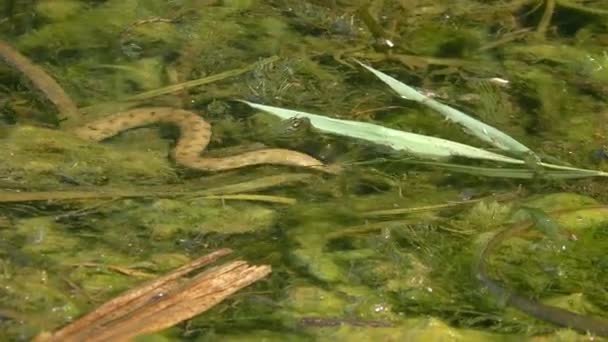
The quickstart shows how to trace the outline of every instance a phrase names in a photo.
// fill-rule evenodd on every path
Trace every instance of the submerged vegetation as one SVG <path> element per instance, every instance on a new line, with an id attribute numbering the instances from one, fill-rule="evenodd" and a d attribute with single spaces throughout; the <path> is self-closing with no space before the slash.
<path id="1" fill-rule="evenodd" d="M 248 263 L 272 265 L 272 274 L 190 321 L 154 335 L 159 340 L 422 340 L 449 336 L 458 341 L 536 338 L 574 340 L 606 335 L 608 311 L 608 183 L 604 176 L 608 168 L 608 4 L 599 0 L 356 0 L 144 0 L 0 0 L 0 39 L 28 57 L 64 90 L 69 98 L 57 101 L 5 54 L 0 65 L 0 265 L 0 339 L 27 341 L 42 331 L 53 331 L 153 275 L 159 275 L 213 251 L 228 247 Z M 180 133 L 170 126 L 136 128 L 102 143 L 78 139 L 71 129 L 122 110 L 147 106 L 176 107 L 199 113 L 213 126 L 208 155 L 219 157 L 270 147 L 296 150 L 342 169 L 338 174 L 266 165 L 219 173 L 204 173 L 178 165 L 167 158 Z M 395 150 L 355 134 L 355 128 L 372 125 L 444 139 L 517 160 L 518 169 L 447 153 L 453 158 L 429 161 L 412 158 L 412 149 Z M 327 116 L 283 121 L 245 104 L 264 109 L 288 108 Z M 354 139 L 331 134 L 315 124 L 329 117 L 359 124 L 347 127 Z M 472 122 L 449 111 L 451 122 L 436 114 L 445 105 L 471 115 L 474 135 L 467 134 L 457 125 Z M 411 87 L 407 95 L 386 82 L 409 102 L 394 96 L 377 77 L 389 76 Z M 579 315 L 584 324 L 561 327 L 557 307 Z M 517 298 L 524 298 L 535 310 L 522 310 Z"/>

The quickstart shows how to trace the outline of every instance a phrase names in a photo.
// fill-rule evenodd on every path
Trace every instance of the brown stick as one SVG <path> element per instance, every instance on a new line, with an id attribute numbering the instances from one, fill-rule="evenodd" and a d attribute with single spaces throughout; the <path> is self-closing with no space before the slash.
<path id="1" fill-rule="evenodd" d="M 207 273 L 198 276 L 183 288 L 159 300 L 158 305 L 147 305 L 128 315 L 134 318 L 127 321 L 112 322 L 106 326 L 99 326 L 99 331 L 93 331 L 85 340 L 94 342 L 127 340 L 138 335 L 163 330 L 181 322 L 209 309 L 240 289 L 247 286 L 269 274 L 270 266 L 249 266 L 243 261 L 236 261 L 215 268 Z"/>
<path id="2" fill-rule="evenodd" d="M 222 249 L 195 260 L 191 263 L 181 267 L 171 273 L 132 290 L 106 303 L 77 321 L 53 333 L 43 332 L 34 339 L 39 342 L 72 341 L 126 341 L 141 334 L 156 332 L 167 328 L 201 313 L 207 310 L 237 291 L 268 275 L 271 271 L 270 266 L 249 266 L 243 261 L 235 261 L 212 268 L 189 279 L 182 279 L 185 275 L 230 253 L 230 249 Z"/>
<path id="3" fill-rule="evenodd" d="M 5 42 L 0 40 L 0 58 L 19 71 L 29 79 L 36 89 L 44 93 L 49 100 L 55 105 L 60 114 L 65 116 L 67 120 L 72 120 L 79 117 L 79 112 L 77 107 L 71 99 L 65 92 L 61 86 L 51 77 L 47 73 L 44 69 L 36 65 L 18 51 Z"/>
<path id="4" fill-rule="evenodd" d="M 199 267 L 202 267 L 217 260 L 221 257 L 229 254 L 233 251 L 229 249 L 221 249 L 198 259 L 189 264 L 185 265 L 162 277 L 156 279 L 137 288 L 131 290 L 99 307 L 94 311 L 86 315 L 75 322 L 67 326 L 54 334 L 58 337 L 71 334 L 83 326 L 94 324 L 98 320 L 112 312 L 117 313 L 119 308 L 127 305 L 132 301 L 136 300 L 161 288 L 168 283 L 172 282 Z"/>

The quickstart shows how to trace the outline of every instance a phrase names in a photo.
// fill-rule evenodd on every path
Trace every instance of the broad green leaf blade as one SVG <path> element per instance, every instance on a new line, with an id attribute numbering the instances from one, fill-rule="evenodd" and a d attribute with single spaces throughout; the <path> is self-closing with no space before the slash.
<path id="1" fill-rule="evenodd" d="M 412 155 L 423 158 L 442 159 L 458 156 L 476 159 L 490 160 L 514 164 L 524 164 L 524 161 L 512 158 L 467 145 L 439 138 L 411 133 L 388 128 L 370 123 L 347 120 L 341 120 L 314 114 L 253 103 L 245 101 L 240 101 L 252 107 L 277 116 L 283 119 L 287 119 L 295 117 L 307 117 L 313 126 L 323 132 L 365 140 L 376 144 L 388 146 L 395 150 L 400 150 Z"/>
<path id="2" fill-rule="evenodd" d="M 511 152 L 517 155 L 530 154 L 535 154 L 530 149 L 508 135 L 495 128 L 467 115 L 459 110 L 452 108 L 424 95 L 407 85 L 390 76 L 362 63 L 357 61 L 362 66 L 371 72 L 390 87 L 403 98 L 421 103 L 437 111 L 443 115 L 448 119 L 453 121 L 464 127 L 466 131 L 482 140 L 487 142 L 503 150 Z"/>
<path id="3" fill-rule="evenodd" d="M 324 132 L 363 140 L 390 147 L 395 150 L 399 150 L 420 158 L 439 159 L 444 159 L 455 156 L 524 165 L 525 161 L 512 158 L 471 146 L 443 139 L 396 130 L 369 123 L 347 120 L 341 120 L 305 112 L 258 104 L 240 100 L 252 107 L 285 119 L 297 117 L 307 117 L 314 127 Z M 418 161 L 415 163 L 431 165 L 448 169 L 453 171 L 492 177 L 517 178 L 530 179 L 538 176 L 551 179 L 559 179 L 580 178 L 600 176 L 607 177 L 608 173 L 600 171 L 543 163 L 538 164 L 546 168 L 555 169 L 560 171 L 545 170 L 540 175 L 531 169 L 513 169 L 480 167 L 454 164 Z"/>

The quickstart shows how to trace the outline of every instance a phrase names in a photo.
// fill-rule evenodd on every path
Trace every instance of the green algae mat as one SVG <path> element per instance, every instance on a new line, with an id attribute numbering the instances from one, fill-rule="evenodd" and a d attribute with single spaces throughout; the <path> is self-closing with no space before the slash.
<path id="1" fill-rule="evenodd" d="M 608 4 L 600 0 L 351 0 L 173 0 L 2 0 L 0 8 L 0 340 L 29 341 L 42 332 L 60 329 L 120 294 L 212 252 L 230 247 L 232 259 L 272 267 L 272 274 L 235 293 L 207 311 L 171 328 L 136 338 L 143 341 L 512 341 L 531 340 L 583 341 L 608 337 L 608 90 Z M 192 126 L 166 119 L 122 132 L 120 120 L 107 125 L 121 132 L 101 142 L 82 140 L 73 129 L 114 114 L 142 107 L 183 109 L 205 120 Z M 184 165 L 176 154 L 193 133 L 208 124 L 212 133 L 201 159 L 243 155 L 262 162 L 214 173 Z M 294 163 L 290 153 L 284 161 L 260 157 L 259 150 L 297 152 L 307 162 Z"/>

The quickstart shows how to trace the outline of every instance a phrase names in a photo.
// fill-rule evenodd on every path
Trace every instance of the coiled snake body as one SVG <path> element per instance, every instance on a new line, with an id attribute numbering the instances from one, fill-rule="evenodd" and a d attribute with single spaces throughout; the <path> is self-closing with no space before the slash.
<path id="1" fill-rule="evenodd" d="M 187 167 L 204 171 L 219 171 L 239 168 L 247 166 L 262 164 L 273 164 L 304 167 L 331 173 L 337 172 L 335 167 L 326 166 L 320 161 L 308 155 L 295 151 L 284 149 L 265 149 L 242 153 L 234 156 L 215 158 L 204 157 L 200 155 L 206 148 L 211 138 L 211 127 L 205 120 L 194 112 L 167 107 L 149 107 L 130 110 L 109 116 L 74 129 L 74 133 L 81 138 L 93 141 L 101 141 L 129 129 L 159 123 L 170 123 L 179 127 L 181 135 L 172 153 L 174 160 L 178 163 Z"/>
<path id="2" fill-rule="evenodd" d="M 176 162 L 190 168 L 206 171 L 220 171 L 261 164 L 275 164 L 302 167 L 330 173 L 339 173 L 339 167 L 334 165 L 327 166 L 317 159 L 302 153 L 285 149 L 264 149 L 221 158 L 207 158 L 199 155 L 208 145 L 211 135 L 210 125 L 201 117 L 194 112 L 167 107 L 151 107 L 134 109 L 106 117 L 72 130 L 75 134 L 84 139 L 95 141 L 100 141 L 132 128 L 158 123 L 171 123 L 180 128 L 181 136 L 173 152 L 173 157 Z M 58 108 L 59 112 L 66 116 L 67 121 L 72 122 L 80 119 L 80 113 L 76 105 L 56 81 L 41 68 L 33 63 L 10 45 L 0 40 L 0 59 L 19 70 Z"/>

